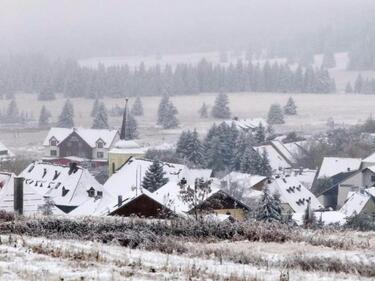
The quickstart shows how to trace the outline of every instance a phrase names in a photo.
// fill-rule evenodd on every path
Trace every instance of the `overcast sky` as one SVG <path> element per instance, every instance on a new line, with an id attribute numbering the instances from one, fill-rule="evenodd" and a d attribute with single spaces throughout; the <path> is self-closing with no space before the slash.
<path id="1" fill-rule="evenodd" d="M 368 6 L 375 4 L 370 0 L 201 0 L 136 0 L 132 1 L 120 0 L 0 0 L 0 27 L 1 53 L 40 52 L 52 55 L 81 57 L 192 51 L 204 51 L 242 47 L 259 36 L 275 36 L 279 33 L 291 33 L 303 30 L 309 31 L 347 17 L 353 13 L 357 15 L 368 12 Z"/>

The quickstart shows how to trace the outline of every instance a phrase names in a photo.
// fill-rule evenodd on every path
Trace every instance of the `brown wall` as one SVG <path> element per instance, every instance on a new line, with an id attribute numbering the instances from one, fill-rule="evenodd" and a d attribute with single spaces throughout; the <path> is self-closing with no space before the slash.
<path id="1" fill-rule="evenodd" d="M 92 159 L 92 148 L 75 132 L 74 132 L 69 136 L 64 140 L 64 141 L 59 144 L 60 155 L 58 156 L 63 157 L 74 156 L 88 159 Z"/>

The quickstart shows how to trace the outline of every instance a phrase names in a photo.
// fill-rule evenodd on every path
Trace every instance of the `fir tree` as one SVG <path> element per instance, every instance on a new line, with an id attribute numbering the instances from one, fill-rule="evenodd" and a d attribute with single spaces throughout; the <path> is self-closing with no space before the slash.
<path id="1" fill-rule="evenodd" d="M 169 180 L 165 176 L 166 173 L 164 172 L 162 164 L 158 161 L 155 160 L 150 166 L 148 170 L 146 172 L 142 182 L 142 187 L 146 189 L 151 192 L 153 192 L 157 190 L 161 187 L 165 185 Z"/>
<path id="2" fill-rule="evenodd" d="M 206 104 L 204 102 L 199 110 L 199 114 L 201 118 L 208 118 L 208 109 Z"/>
<path id="3" fill-rule="evenodd" d="M 138 95 L 135 101 L 131 110 L 131 113 L 135 116 L 142 116 L 144 113 L 143 105 L 141 100 L 139 96 Z"/>
<path id="4" fill-rule="evenodd" d="M 297 106 L 296 106 L 293 98 L 291 97 L 289 97 L 289 98 L 286 105 L 284 107 L 284 113 L 287 115 L 296 115 L 297 113 Z"/>
<path id="5" fill-rule="evenodd" d="M 306 208 L 305 212 L 303 216 L 303 224 L 304 228 L 309 228 L 315 226 L 317 224 L 315 216 L 312 209 L 311 208 L 310 202 L 308 202 L 308 204 Z"/>
<path id="6" fill-rule="evenodd" d="M 48 127 L 49 125 L 49 120 L 51 117 L 51 113 L 47 110 L 45 106 L 43 105 L 40 112 L 39 121 L 39 127 Z"/>
<path id="7" fill-rule="evenodd" d="M 159 110 L 159 113 L 158 120 L 164 129 L 168 129 L 175 128 L 178 126 L 179 122 L 176 116 L 178 112 L 176 108 L 173 104 L 172 102 L 168 101 L 168 103 L 164 105 L 160 104 L 159 109 L 163 109 L 164 110 Z"/>
<path id="8" fill-rule="evenodd" d="M 246 150 L 247 149 L 255 144 L 255 141 L 251 133 L 240 132 L 236 140 L 234 155 L 234 159 L 233 163 L 232 170 L 239 171 L 241 170 L 241 160 Z"/>
<path id="9" fill-rule="evenodd" d="M 353 88 L 351 83 L 349 81 L 346 85 L 345 89 L 345 93 L 353 93 Z"/>
<path id="10" fill-rule="evenodd" d="M 279 196 L 277 194 L 273 195 L 270 192 L 268 188 L 264 188 L 263 195 L 261 199 L 260 206 L 257 212 L 257 220 L 268 222 L 281 222 L 282 220 L 282 213 L 281 209 Z"/>
<path id="11" fill-rule="evenodd" d="M 94 119 L 93 122 L 92 128 L 95 129 L 107 129 L 109 128 L 108 121 L 108 116 L 106 108 L 104 104 L 105 103 L 100 103 Z"/>
<path id="12" fill-rule="evenodd" d="M 96 116 L 100 106 L 100 103 L 98 99 L 95 99 L 94 103 L 93 104 L 92 110 L 90 115 L 92 116 L 90 117 L 94 117 Z"/>
<path id="13" fill-rule="evenodd" d="M 268 117 L 267 122 L 270 124 L 284 124 L 284 117 L 283 112 L 280 105 L 278 104 L 272 104 L 268 113 Z"/>
<path id="14" fill-rule="evenodd" d="M 256 144 L 261 144 L 265 142 L 266 138 L 266 130 L 262 123 L 260 122 L 258 126 L 255 128 L 254 137 Z"/>
<path id="15" fill-rule="evenodd" d="M 364 82 L 361 74 L 359 74 L 356 79 L 355 81 L 354 88 L 354 92 L 357 93 L 362 93 L 362 89 L 363 85 Z"/>
<path id="16" fill-rule="evenodd" d="M 258 152 L 253 149 L 252 147 L 248 147 L 245 151 L 241 159 L 240 172 L 245 173 L 256 175 L 261 175 L 262 161 L 262 159 Z"/>
<path id="17" fill-rule="evenodd" d="M 215 103 L 212 109 L 212 111 L 211 113 L 213 117 L 221 119 L 226 119 L 230 118 L 231 114 L 230 110 L 228 106 L 229 103 L 227 94 L 221 93 L 216 97 Z"/>
<path id="18" fill-rule="evenodd" d="M 17 104 L 15 100 L 16 99 L 12 99 L 9 104 L 6 113 L 6 119 L 7 121 L 12 123 L 20 121 L 20 117 L 21 117 L 19 112 Z"/>
<path id="19" fill-rule="evenodd" d="M 125 130 L 126 131 L 125 135 L 126 139 L 136 139 L 138 136 L 138 127 L 137 122 L 133 115 L 129 113 L 127 116 L 127 122 Z"/>
<path id="20" fill-rule="evenodd" d="M 57 124 L 58 127 L 65 128 L 70 128 L 74 127 L 74 109 L 73 105 L 70 101 L 69 98 L 64 105 L 61 113 L 59 116 Z"/>
<path id="21" fill-rule="evenodd" d="M 258 174 L 263 176 L 270 177 L 272 174 L 272 168 L 270 165 L 270 164 L 267 151 L 264 149 L 261 156 L 260 169 Z"/>
<path id="22" fill-rule="evenodd" d="M 166 112 L 168 111 L 169 103 L 169 97 L 168 95 L 164 95 L 161 100 L 159 104 L 158 111 L 158 119 L 157 124 L 162 125 L 164 123 Z"/>

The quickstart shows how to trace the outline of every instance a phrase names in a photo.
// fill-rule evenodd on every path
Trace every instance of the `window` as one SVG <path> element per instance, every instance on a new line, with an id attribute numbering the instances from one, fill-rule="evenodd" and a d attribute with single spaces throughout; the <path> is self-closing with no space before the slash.
<path id="1" fill-rule="evenodd" d="M 55 139 L 53 139 L 50 141 L 50 145 L 53 146 L 57 146 L 57 140 Z"/>
<path id="2" fill-rule="evenodd" d="M 375 175 L 372 175 L 371 177 L 371 181 L 374 182 L 375 182 Z"/>
<path id="3" fill-rule="evenodd" d="M 97 152 L 97 158 L 102 159 L 100 158 L 104 158 L 104 153 L 102 152 Z"/>
<path id="4" fill-rule="evenodd" d="M 57 156 L 57 150 L 51 150 L 50 152 L 50 156 Z"/>
<path id="5" fill-rule="evenodd" d="M 98 148 L 102 149 L 104 146 L 103 142 L 99 141 L 97 144 L 97 148 Z"/>
<path id="6" fill-rule="evenodd" d="M 87 190 L 89 198 L 90 197 L 95 197 L 95 190 L 92 186 L 89 190 Z"/>

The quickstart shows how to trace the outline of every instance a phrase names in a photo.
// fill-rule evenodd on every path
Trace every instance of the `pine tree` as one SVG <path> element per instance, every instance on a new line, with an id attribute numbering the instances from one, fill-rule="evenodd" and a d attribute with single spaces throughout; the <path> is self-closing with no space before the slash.
<path id="1" fill-rule="evenodd" d="M 14 100 L 16 99 L 12 99 L 9 104 L 6 113 L 6 120 L 11 123 L 17 122 L 20 121 L 21 118 L 16 101 Z"/>
<path id="2" fill-rule="evenodd" d="M 261 175 L 262 161 L 262 159 L 258 152 L 253 149 L 252 147 L 248 147 L 245 151 L 241 159 L 240 172 L 245 173 L 256 175 Z"/>
<path id="3" fill-rule="evenodd" d="M 266 130 L 262 123 L 260 122 L 258 126 L 255 128 L 254 137 L 256 144 L 261 144 L 265 142 L 266 138 Z"/>
<path id="4" fill-rule="evenodd" d="M 151 192 L 153 192 L 157 190 L 161 187 L 165 185 L 169 180 L 165 176 L 166 173 L 164 172 L 162 164 L 158 161 L 155 160 L 150 166 L 148 170 L 146 172 L 142 182 L 142 187 L 146 189 Z"/>
<path id="5" fill-rule="evenodd" d="M 315 226 L 317 223 L 316 218 L 314 214 L 312 209 L 311 208 L 310 202 L 308 202 L 308 204 L 306 208 L 305 212 L 303 216 L 303 224 L 304 228 L 309 228 Z"/>
<path id="6" fill-rule="evenodd" d="M 270 124 L 284 124 L 284 117 L 283 112 L 280 105 L 278 104 L 272 104 L 268 113 L 268 117 L 267 122 Z"/>
<path id="7" fill-rule="evenodd" d="M 130 140 L 131 139 L 136 139 L 138 136 L 138 127 L 137 122 L 133 115 L 129 113 L 127 116 L 127 122 L 125 130 L 126 131 L 125 135 L 126 139 Z"/>
<path id="8" fill-rule="evenodd" d="M 90 115 L 92 116 L 90 117 L 94 117 L 96 116 L 100 106 L 100 103 L 98 99 L 95 99 L 94 104 L 93 102 L 93 107 Z"/>
<path id="9" fill-rule="evenodd" d="M 49 120 L 51 117 L 51 113 L 47 110 L 45 106 L 43 105 L 40 112 L 39 121 L 39 127 L 48 127 L 49 125 Z"/>
<path id="10" fill-rule="evenodd" d="M 270 192 L 268 188 L 264 188 L 263 195 L 261 199 L 260 206 L 257 212 L 257 220 L 268 222 L 281 222 L 282 220 L 282 213 L 281 209 L 279 196 L 277 194 L 273 195 Z"/>
<path id="11" fill-rule="evenodd" d="M 227 94 L 221 93 L 216 97 L 215 103 L 212 109 L 212 111 L 211 113 L 213 117 L 221 119 L 226 119 L 230 118 L 231 114 L 230 110 L 228 106 L 229 103 Z"/>
<path id="12" fill-rule="evenodd" d="M 270 162 L 269 160 L 267 151 L 264 149 L 261 156 L 261 161 L 260 170 L 258 174 L 263 176 L 270 177 L 272 174 L 272 167 L 270 166 Z"/>
<path id="13" fill-rule="evenodd" d="M 166 112 L 168 111 L 169 103 L 169 97 L 168 95 L 164 95 L 161 100 L 159 104 L 158 111 L 158 117 L 157 124 L 162 125 L 164 123 Z"/>
<path id="14" fill-rule="evenodd" d="M 255 143 L 254 137 L 250 133 L 240 132 L 236 140 L 234 155 L 234 159 L 233 163 L 232 170 L 239 171 L 240 171 L 241 167 L 241 160 L 247 148 L 252 147 Z"/>
<path id="15" fill-rule="evenodd" d="M 108 116 L 106 108 L 104 104 L 105 103 L 100 103 L 94 119 L 93 122 L 92 128 L 95 129 L 107 129 L 109 128 L 108 121 Z"/>
<path id="16" fill-rule="evenodd" d="M 203 165 L 203 147 L 198 135 L 198 134 L 195 128 L 194 130 L 190 135 L 189 142 L 188 140 L 187 147 L 188 153 L 187 158 L 191 163 L 195 165 L 195 167 L 199 167 Z"/>
<path id="17" fill-rule="evenodd" d="M 69 98 L 64 105 L 61 113 L 58 119 L 57 126 L 63 128 L 70 128 L 74 127 L 74 109 L 73 105 L 70 101 Z"/>
<path id="18" fill-rule="evenodd" d="M 286 105 L 284 107 L 284 113 L 287 115 L 296 115 L 297 113 L 297 106 L 296 106 L 293 98 L 291 97 L 289 97 L 289 98 Z"/>
<path id="19" fill-rule="evenodd" d="M 350 82 L 349 82 L 346 84 L 345 93 L 353 93 L 353 88 Z"/>
<path id="20" fill-rule="evenodd" d="M 135 116 L 142 116 L 144 113 L 143 105 L 141 100 L 139 96 L 138 95 L 135 101 L 131 110 L 131 113 Z"/>
<path id="21" fill-rule="evenodd" d="M 208 109 L 206 104 L 204 102 L 199 110 L 199 113 L 201 118 L 208 118 Z"/>
<path id="22" fill-rule="evenodd" d="M 166 129 L 176 128 L 178 126 L 179 122 L 176 116 L 178 112 L 176 108 L 173 104 L 174 103 L 170 102 L 168 96 L 164 96 L 166 97 L 163 97 L 159 106 L 158 115 L 158 124 L 162 125 L 163 128 Z"/>
<path id="23" fill-rule="evenodd" d="M 38 96 L 38 100 L 42 101 L 55 100 L 56 98 L 54 93 L 50 86 L 45 86 L 40 92 Z"/>
<path id="24" fill-rule="evenodd" d="M 361 74 L 359 74 L 356 79 L 355 81 L 354 88 L 354 92 L 357 93 L 362 93 L 362 89 L 363 85 L 364 82 Z"/>

